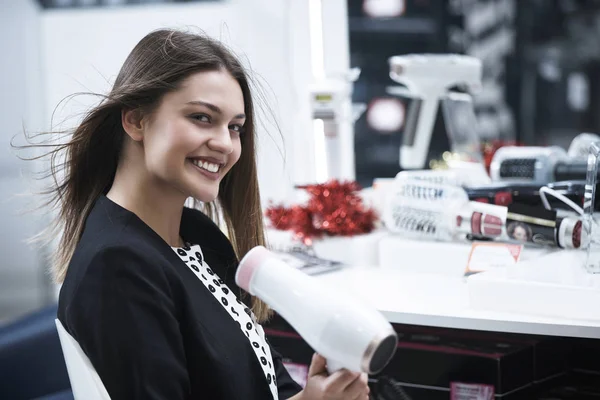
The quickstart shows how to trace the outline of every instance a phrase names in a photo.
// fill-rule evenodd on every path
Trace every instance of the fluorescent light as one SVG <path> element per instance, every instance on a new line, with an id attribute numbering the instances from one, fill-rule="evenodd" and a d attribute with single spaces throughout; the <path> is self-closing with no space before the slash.
<path id="1" fill-rule="evenodd" d="M 321 0 L 309 0 L 309 21 L 310 31 L 311 53 L 311 59 L 313 75 L 316 80 L 325 78 L 324 63 L 324 55 L 323 34 L 321 4 Z"/>

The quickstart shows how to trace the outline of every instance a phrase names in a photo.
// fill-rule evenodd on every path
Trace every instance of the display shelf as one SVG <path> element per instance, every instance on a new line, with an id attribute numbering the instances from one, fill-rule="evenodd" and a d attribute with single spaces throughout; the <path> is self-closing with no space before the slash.
<path id="1" fill-rule="evenodd" d="M 600 339 L 600 320 L 582 320 L 565 317 L 554 317 L 512 312 L 503 312 L 477 309 L 471 306 L 467 279 L 460 276 L 412 272 L 391 268 L 360 266 L 352 266 L 341 270 L 316 277 L 322 282 L 359 297 L 382 312 L 390 322 L 395 323 L 465 329 L 543 335 Z M 573 309 L 582 307 L 599 306 L 585 304 L 572 304 Z M 554 307 L 550 302 L 547 307 Z"/>

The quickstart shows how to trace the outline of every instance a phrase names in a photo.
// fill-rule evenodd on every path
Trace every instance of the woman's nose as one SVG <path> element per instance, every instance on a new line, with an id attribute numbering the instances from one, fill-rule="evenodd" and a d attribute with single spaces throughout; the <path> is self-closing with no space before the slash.
<path id="1" fill-rule="evenodd" d="M 229 130 L 229 126 L 224 128 L 221 128 L 217 131 L 216 131 L 211 139 L 208 143 L 209 147 L 213 150 L 226 154 L 230 154 L 233 150 L 233 146 L 231 138 L 231 134 Z"/>

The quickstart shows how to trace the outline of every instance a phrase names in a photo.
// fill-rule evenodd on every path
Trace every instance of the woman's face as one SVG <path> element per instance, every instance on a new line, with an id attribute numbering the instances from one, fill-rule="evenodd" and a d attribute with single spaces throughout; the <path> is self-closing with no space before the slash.
<path id="1" fill-rule="evenodd" d="M 527 234 L 526 230 L 522 227 L 521 226 L 517 226 L 515 229 L 513 234 L 515 239 L 519 241 L 523 241 L 523 242 L 527 241 Z"/>
<path id="2" fill-rule="evenodd" d="M 237 81 L 225 70 L 196 73 L 185 80 L 179 90 L 165 95 L 155 112 L 150 115 L 143 127 L 143 142 L 146 167 L 152 178 L 174 188 L 186 197 L 192 197 L 204 202 L 211 202 L 218 196 L 219 183 L 240 157 L 241 151 L 240 137 L 243 133 L 243 126 L 245 122 L 243 93 Z"/>

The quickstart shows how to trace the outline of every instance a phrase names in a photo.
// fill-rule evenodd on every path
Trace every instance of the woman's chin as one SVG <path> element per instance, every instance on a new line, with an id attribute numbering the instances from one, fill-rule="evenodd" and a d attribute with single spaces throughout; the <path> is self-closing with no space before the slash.
<path id="1" fill-rule="evenodd" d="M 214 190 L 209 190 L 208 188 L 206 189 L 200 190 L 196 190 L 192 191 L 191 197 L 192 197 L 197 200 L 204 203 L 209 203 L 215 200 L 218 196 L 218 187 Z"/>

